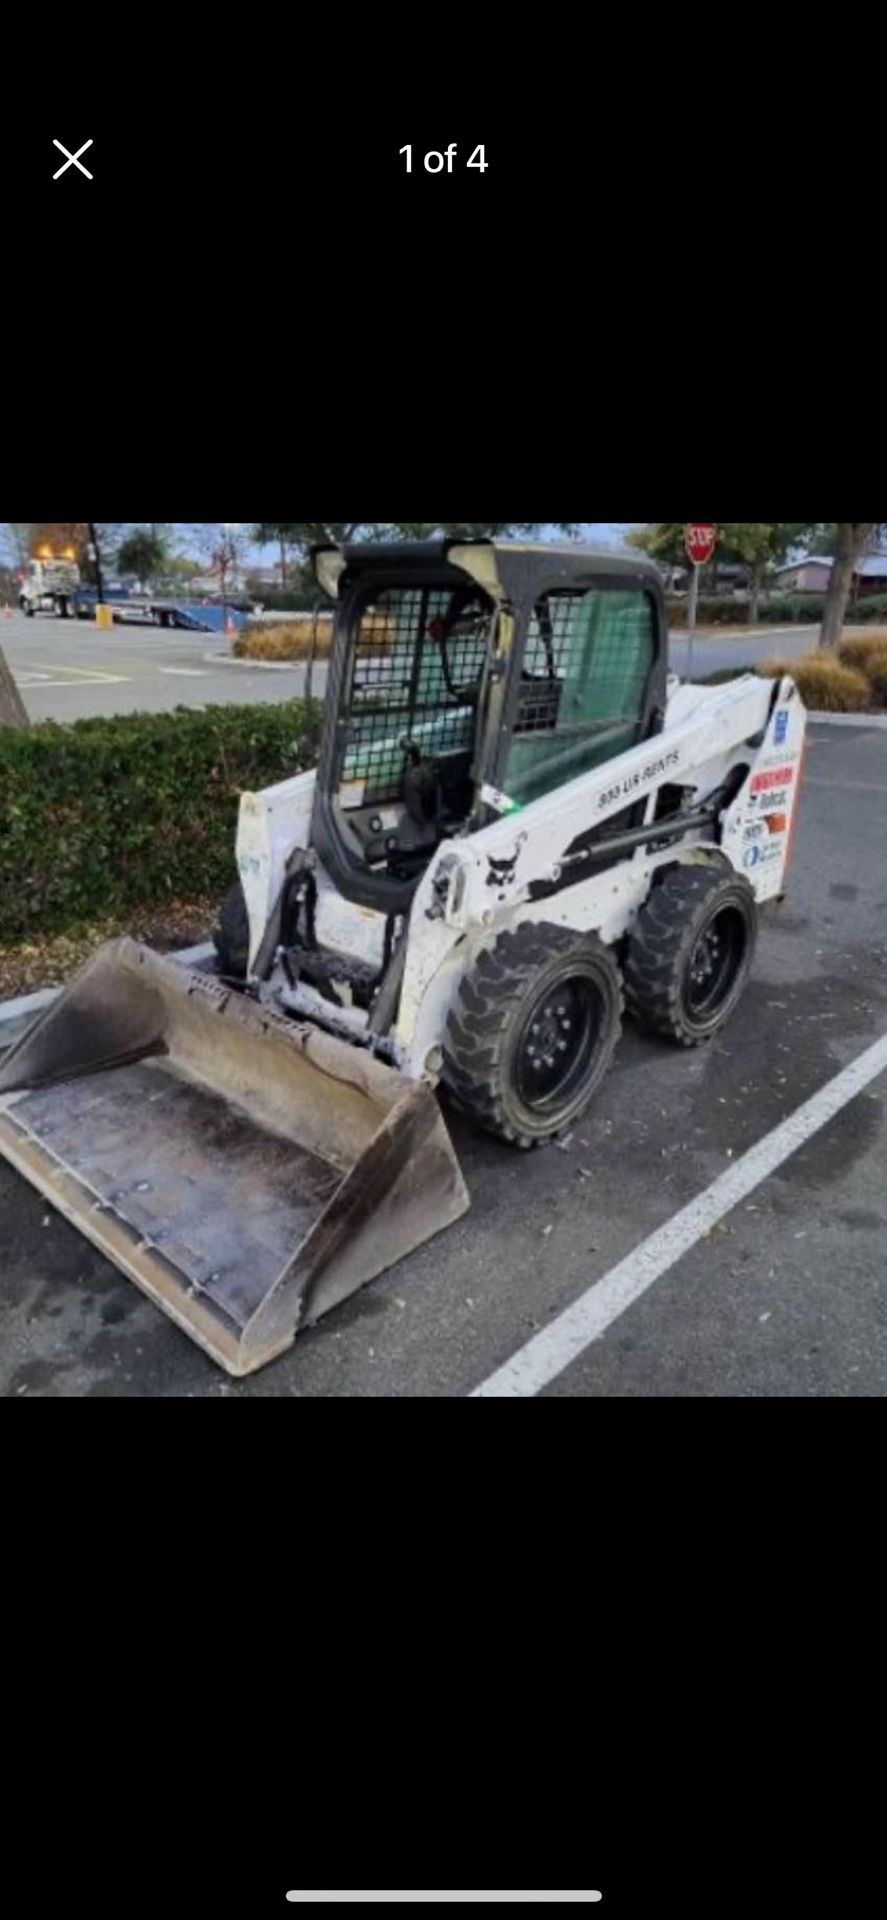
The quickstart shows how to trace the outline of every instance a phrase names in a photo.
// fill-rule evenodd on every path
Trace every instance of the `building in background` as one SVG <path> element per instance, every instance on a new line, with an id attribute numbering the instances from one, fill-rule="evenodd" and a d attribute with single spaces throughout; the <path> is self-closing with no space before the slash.
<path id="1" fill-rule="evenodd" d="M 830 556 L 812 556 L 777 570 L 773 581 L 779 591 L 826 594 L 834 561 Z M 887 594 L 887 555 L 871 555 L 861 560 L 855 569 L 853 593 L 855 599 L 877 594 Z"/>

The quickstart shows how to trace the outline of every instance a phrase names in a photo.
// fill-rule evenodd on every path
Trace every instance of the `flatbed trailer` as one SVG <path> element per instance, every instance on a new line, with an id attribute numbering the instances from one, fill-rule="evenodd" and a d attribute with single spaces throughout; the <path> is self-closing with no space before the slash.
<path id="1" fill-rule="evenodd" d="M 174 600 L 170 599 L 151 600 L 151 612 L 154 622 L 162 627 L 224 635 L 230 622 L 240 631 L 245 627 L 252 611 L 237 606 Z"/>
<path id="2" fill-rule="evenodd" d="M 153 624 L 153 611 L 150 596 L 133 594 L 126 589 L 116 588 L 106 588 L 101 597 L 101 604 L 110 607 L 114 620 L 119 623 Z M 99 599 L 97 587 L 81 586 L 68 596 L 66 605 L 57 604 L 56 611 L 59 616 L 95 620 Z"/>

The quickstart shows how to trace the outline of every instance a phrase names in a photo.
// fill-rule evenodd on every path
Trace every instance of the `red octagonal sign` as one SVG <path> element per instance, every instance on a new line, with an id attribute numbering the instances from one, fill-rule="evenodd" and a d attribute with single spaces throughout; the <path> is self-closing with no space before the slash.
<path id="1" fill-rule="evenodd" d="M 698 567 L 706 565 L 711 559 L 715 549 L 717 537 L 717 526 L 709 524 L 688 525 L 685 531 L 685 548 L 690 561 Z"/>

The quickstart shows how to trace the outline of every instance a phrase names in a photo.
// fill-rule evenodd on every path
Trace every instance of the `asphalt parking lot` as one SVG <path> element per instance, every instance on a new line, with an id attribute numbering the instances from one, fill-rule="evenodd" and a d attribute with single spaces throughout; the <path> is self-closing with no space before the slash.
<path id="1" fill-rule="evenodd" d="M 72 721 L 86 716 L 172 710 L 176 707 L 275 701 L 303 694 L 306 669 L 298 665 L 269 669 L 229 661 L 226 641 L 218 636 L 136 625 L 115 625 L 109 633 L 99 632 L 93 622 L 63 621 L 44 614 L 28 619 L 17 613 L 0 621 L 0 641 L 32 720 Z M 702 638 L 694 644 L 693 673 L 699 676 L 733 665 L 753 664 L 779 653 L 791 658 L 810 649 L 815 639 L 815 629 L 779 629 L 754 637 Z M 671 644 L 672 664 L 684 676 L 690 655 L 686 638 L 675 634 Z M 316 669 L 316 692 L 323 694 L 325 667 Z"/>
<path id="2" fill-rule="evenodd" d="M 0 642 L 32 720 L 73 721 L 86 716 L 169 711 L 179 706 L 272 702 L 302 694 L 306 674 L 302 666 L 269 670 L 226 660 L 228 643 L 217 635 L 140 625 L 115 625 L 108 633 L 100 632 L 92 622 L 63 620 L 39 614 L 30 619 L 18 614 L 0 622 Z"/>
<path id="3" fill-rule="evenodd" d="M 788 902 L 765 917 L 753 980 L 732 1023 L 710 1048 L 684 1055 L 627 1028 L 611 1076 L 567 1149 L 515 1155 L 450 1114 L 453 1136 L 471 1190 L 472 1208 L 459 1224 L 365 1289 L 300 1340 L 292 1352 L 247 1382 L 230 1381 L 6 1166 L 0 1163 L 0 1390 L 6 1396 L 463 1396 L 473 1393 L 598 1285 L 605 1294 L 614 1270 L 847 1067 L 887 1034 L 887 731 L 814 727 Z M 746 1195 L 540 1389 L 544 1396 L 858 1396 L 887 1392 L 887 1071 L 883 1071 Z"/>

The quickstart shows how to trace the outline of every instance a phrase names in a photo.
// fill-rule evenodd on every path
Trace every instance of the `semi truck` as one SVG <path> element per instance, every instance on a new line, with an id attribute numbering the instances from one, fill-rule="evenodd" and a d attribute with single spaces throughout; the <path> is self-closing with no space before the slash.
<path id="1" fill-rule="evenodd" d="M 19 592 L 19 608 L 28 617 L 44 612 L 63 618 L 95 618 L 99 597 L 97 588 L 82 581 L 79 567 L 73 559 L 66 556 L 58 559 L 42 557 L 30 560 L 22 577 Z M 103 585 L 102 604 L 109 606 L 116 619 L 153 622 L 155 616 L 150 596 L 140 593 L 130 584 Z"/>
<path id="2" fill-rule="evenodd" d="M 66 556 L 60 559 L 40 558 L 30 560 L 21 580 L 19 595 L 19 607 L 30 618 L 37 612 L 48 612 L 67 617 L 73 613 L 73 598 L 80 585 L 80 571 L 73 557 Z"/>
<path id="3" fill-rule="evenodd" d="M 232 625 L 241 630 L 250 614 L 259 610 L 252 599 L 236 594 L 222 600 L 217 598 L 194 601 L 179 593 L 160 596 L 142 591 L 137 582 L 121 582 L 103 585 L 101 603 L 110 608 L 117 622 L 148 624 L 222 634 Z M 97 587 L 83 582 L 77 563 L 67 555 L 58 559 L 45 556 L 30 560 L 19 582 L 19 609 L 29 617 L 39 612 L 62 618 L 95 619 L 99 598 Z"/>

